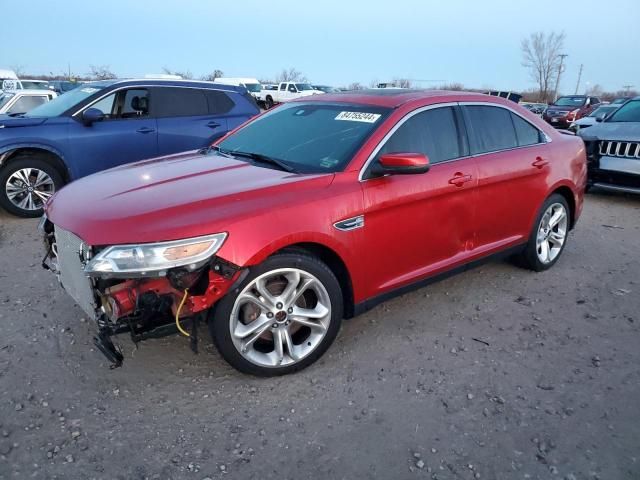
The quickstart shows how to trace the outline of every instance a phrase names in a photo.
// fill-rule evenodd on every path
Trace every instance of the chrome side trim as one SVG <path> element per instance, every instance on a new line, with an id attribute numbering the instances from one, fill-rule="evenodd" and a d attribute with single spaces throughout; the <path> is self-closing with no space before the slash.
<path id="1" fill-rule="evenodd" d="M 337 230 L 344 231 L 349 231 L 364 227 L 364 215 L 359 215 L 357 216 L 342 220 L 337 222 L 333 225 Z"/>

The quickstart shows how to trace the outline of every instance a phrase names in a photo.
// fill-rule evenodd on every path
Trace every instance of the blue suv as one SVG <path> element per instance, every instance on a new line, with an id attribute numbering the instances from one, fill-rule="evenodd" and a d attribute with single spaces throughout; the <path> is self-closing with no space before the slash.
<path id="1" fill-rule="evenodd" d="M 144 159 L 205 147 L 259 112 L 256 103 L 243 87 L 229 86 L 206 82 L 175 80 L 116 80 L 87 83 L 59 97 L 24 114 L 18 113 L 0 117 L 0 204 L 8 211 L 19 216 L 32 217 L 41 215 L 44 203 L 58 189 L 68 182 L 101 170 Z"/>

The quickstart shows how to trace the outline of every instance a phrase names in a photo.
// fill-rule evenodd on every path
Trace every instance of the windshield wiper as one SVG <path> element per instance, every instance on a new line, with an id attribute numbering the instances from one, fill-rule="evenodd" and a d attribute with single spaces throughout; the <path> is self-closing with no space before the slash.
<path id="1" fill-rule="evenodd" d="M 280 169 L 290 173 L 296 173 L 295 169 L 283 161 L 276 158 L 272 157 L 262 154 L 251 152 L 246 152 L 238 151 L 232 150 L 234 151 L 226 151 L 224 152 L 235 156 L 239 156 L 249 158 L 263 163 L 267 163 L 276 166 Z"/>
<path id="2" fill-rule="evenodd" d="M 232 154 L 228 151 L 220 148 L 219 146 L 215 145 L 214 146 L 206 147 L 199 150 L 198 153 L 205 155 L 209 154 L 212 150 L 221 155 L 228 158 L 234 158 Z"/>

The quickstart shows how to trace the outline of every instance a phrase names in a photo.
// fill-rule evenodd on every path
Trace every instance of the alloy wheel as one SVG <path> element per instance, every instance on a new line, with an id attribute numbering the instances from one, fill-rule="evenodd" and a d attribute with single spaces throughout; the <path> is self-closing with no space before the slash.
<path id="1" fill-rule="evenodd" d="M 536 243 L 536 250 L 538 258 L 542 264 L 548 264 L 554 261 L 560 253 L 566 240 L 568 221 L 568 216 L 565 207 L 560 203 L 553 203 L 547 208 L 540 221 L 537 234 Z"/>
<path id="2" fill-rule="evenodd" d="M 331 319 L 331 301 L 326 288 L 315 276 L 303 270 L 295 268 L 283 268 L 270 271 L 256 278 L 247 285 L 235 300 L 229 324 L 232 341 L 238 352 L 247 360 L 258 366 L 274 368 L 296 364 L 305 358 L 321 343 L 327 332 Z"/>
<path id="3" fill-rule="evenodd" d="M 35 168 L 22 168 L 12 173 L 8 178 L 5 185 L 5 191 L 7 197 L 11 203 L 22 210 L 31 211 L 42 209 L 47 200 L 52 196 L 55 191 L 55 185 L 53 179 L 45 171 Z"/>

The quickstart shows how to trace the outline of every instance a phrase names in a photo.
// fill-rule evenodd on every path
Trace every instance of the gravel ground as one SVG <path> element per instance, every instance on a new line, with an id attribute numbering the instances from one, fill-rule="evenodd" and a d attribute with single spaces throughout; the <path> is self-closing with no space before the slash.
<path id="1" fill-rule="evenodd" d="M 50 274 L 40 269 L 41 247 L 34 220 L 24 221 L 0 213 L 0 478 L 123 479 L 304 479 L 308 478 L 457 479 L 640 479 L 640 198 L 599 194 L 588 196 L 584 214 L 559 263 L 550 272 L 535 274 L 504 263 L 492 263 L 388 302 L 359 317 L 346 322 L 336 343 L 318 363 L 297 375 L 269 380 L 243 376 L 225 364 L 209 343 L 197 356 L 190 352 L 188 342 L 178 336 L 145 342 L 137 351 L 126 337 L 121 341 L 127 356 L 123 368 L 112 371 L 91 343 L 92 327 Z"/>

